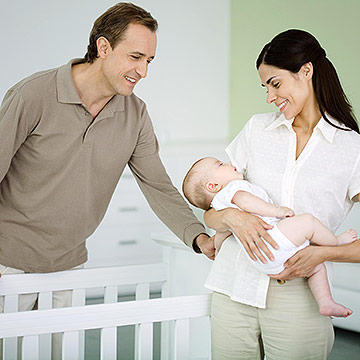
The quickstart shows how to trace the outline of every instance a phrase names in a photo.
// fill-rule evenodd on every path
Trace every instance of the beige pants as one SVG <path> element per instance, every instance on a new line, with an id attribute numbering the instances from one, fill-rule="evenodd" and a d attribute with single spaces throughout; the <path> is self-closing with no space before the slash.
<path id="1" fill-rule="evenodd" d="M 228 296 L 214 292 L 213 296 L 211 314 L 212 336 L 212 360 L 238 359 L 245 360 L 258 360 L 263 358 L 262 350 L 264 350 L 267 360 L 324 360 L 328 358 L 334 342 L 334 334 L 331 319 L 321 315 L 318 311 L 318 307 L 308 287 L 306 279 L 296 279 L 281 285 L 275 280 L 270 280 L 266 309 L 260 309 L 232 301 Z"/>
<path id="2" fill-rule="evenodd" d="M 61 291 L 53 292 L 53 308 L 57 308 L 68 307 L 72 305 L 72 290 L 67 290 L 65 291 Z M 28 311 L 37 309 L 37 300 L 38 294 L 25 294 L 19 296 L 19 311 Z M 52 359 L 55 360 L 61 359 L 62 347 L 62 334 L 61 333 L 57 334 L 53 334 L 52 339 Z M 7 267 L 0 265 L 0 275 L 5 276 L 8 274 L 20 274 L 25 273 L 21 270 Z M 0 313 L 3 313 L 4 307 L 4 297 L 0 295 Z M 22 353 L 20 350 L 21 344 L 21 338 L 19 338 L 18 345 L 18 354 Z M 2 359 L 2 340 L 0 340 L 0 360 Z M 20 355 L 18 355 L 18 359 L 22 359 Z M 1 277 L 0 279 L 0 285 L 1 283 Z"/>

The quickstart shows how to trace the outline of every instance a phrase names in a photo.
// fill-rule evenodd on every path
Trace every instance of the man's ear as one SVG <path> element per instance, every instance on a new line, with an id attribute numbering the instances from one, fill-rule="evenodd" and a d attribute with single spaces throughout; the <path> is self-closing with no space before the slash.
<path id="1" fill-rule="evenodd" d="M 218 184 L 211 182 L 207 182 L 206 185 L 205 184 L 207 190 L 212 193 L 215 193 L 221 190 L 221 188 L 222 188 L 220 184 Z"/>
<path id="2" fill-rule="evenodd" d="M 105 59 L 109 53 L 110 49 L 111 51 L 111 47 L 110 43 L 107 38 L 103 37 L 99 37 L 96 42 L 97 45 L 98 55 L 100 58 Z"/>

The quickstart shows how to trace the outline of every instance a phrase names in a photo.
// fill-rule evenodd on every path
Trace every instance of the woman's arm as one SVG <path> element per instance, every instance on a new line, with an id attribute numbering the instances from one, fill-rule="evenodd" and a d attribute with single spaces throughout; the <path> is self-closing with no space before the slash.
<path id="1" fill-rule="evenodd" d="M 272 228 L 272 226 L 266 223 L 257 217 L 234 208 L 228 208 L 220 211 L 218 211 L 211 209 L 205 212 L 204 217 L 206 225 L 218 231 L 222 231 L 231 230 L 241 242 L 251 259 L 255 261 L 258 259 L 263 263 L 267 262 L 266 258 L 262 254 L 259 249 L 261 249 L 270 260 L 273 260 L 274 258 L 271 252 L 265 244 L 262 238 L 266 240 L 275 250 L 279 247 L 276 243 L 266 231 Z"/>
<path id="2" fill-rule="evenodd" d="M 283 280 L 291 280 L 300 277 L 308 277 L 316 266 L 324 261 L 341 262 L 360 263 L 360 239 L 348 244 L 339 246 L 309 246 L 298 252 L 285 262 L 285 269 L 279 275 L 271 275 L 272 278 Z"/>

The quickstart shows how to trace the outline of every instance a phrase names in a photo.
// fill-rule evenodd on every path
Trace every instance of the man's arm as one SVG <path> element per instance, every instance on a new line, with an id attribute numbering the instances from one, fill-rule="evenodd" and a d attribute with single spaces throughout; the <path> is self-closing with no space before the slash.
<path id="1" fill-rule="evenodd" d="M 279 217 L 289 217 L 294 216 L 294 211 L 286 207 L 280 206 L 275 205 L 265 201 L 257 196 L 247 191 L 240 190 L 235 193 L 233 197 L 232 202 L 236 205 L 241 209 L 250 213 L 262 216 Z"/>
<path id="2" fill-rule="evenodd" d="M 257 258 L 264 263 L 268 262 L 262 254 L 259 249 L 263 251 L 270 260 L 275 260 L 271 252 L 265 244 L 262 238 L 266 240 L 275 250 L 279 247 L 276 243 L 266 231 L 272 228 L 272 226 L 255 216 L 234 208 L 228 208 L 223 210 L 218 211 L 211 209 L 205 212 L 204 217 L 205 222 L 209 227 L 214 229 L 217 231 L 222 231 L 231 230 L 242 243 L 250 258 L 257 262 Z"/>
<path id="3" fill-rule="evenodd" d="M 196 217 L 179 192 L 172 183 L 163 165 L 158 153 L 158 144 L 151 121 L 147 113 L 145 106 L 141 110 L 141 120 L 142 124 L 139 131 L 137 143 L 130 160 L 128 164 L 135 177 L 138 184 L 152 209 L 161 221 L 178 237 L 188 246 L 192 248 L 195 239 L 197 240 L 197 244 L 204 254 L 211 257 L 211 245 L 212 241 L 208 240 L 204 226 Z M 199 237 L 200 233 L 204 235 Z"/>

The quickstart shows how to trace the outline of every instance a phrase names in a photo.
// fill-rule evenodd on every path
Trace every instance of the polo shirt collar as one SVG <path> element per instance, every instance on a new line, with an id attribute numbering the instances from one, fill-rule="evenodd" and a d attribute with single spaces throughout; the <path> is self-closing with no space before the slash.
<path id="1" fill-rule="evenodd" d="M 56 80 L 57 94 L 58 101 L 61 103 L 73 104 L 77 104 L 82 105 L 82 102 L 76 88 L 73 80 L 72 75 L 71 69 L 72 65 L 79 63 L 83 61 L 82 59 L 72 59 L 66 64 L 62 66 L 58 69 Z M 102 115 L 108 116 L 116 111 L 124 111 L 124 96 L 119 95 L 115 95 L 108 103 L 102 111 Z"/>
<path id="2" fill-rule="evenodd" d="M 319 131 L 324 137 L 328 142 L 332 143 L 336 132 L 338 129 L 326 122 L 322 116 L 317 125 L 315 126 L 314 131 Z M 293 131 L 292 126 L 294 118 L 287 120 L 282 113 L 278 118 L 266 127 L 265 130 L 272 130 L 277 128 L 281 126 L 285 126 L 291 131 Z M 327 119 L 332 123 L 337 126 L 342 126 L 339 122 L 330 116 L 331 115 L 326 114 Z"/>
<path id="3" fill-rule="evenodd" d="M 56 80 L 57 93 L 58 101 L 62 103 L 75 104 L 82 104 L 81 100 L 75 86 L 72 76 L 71 68 L 73 64 L 81 62 L 81 59 L 72 59 L 66 64 L 62 66 L 58 69 Z"/>

